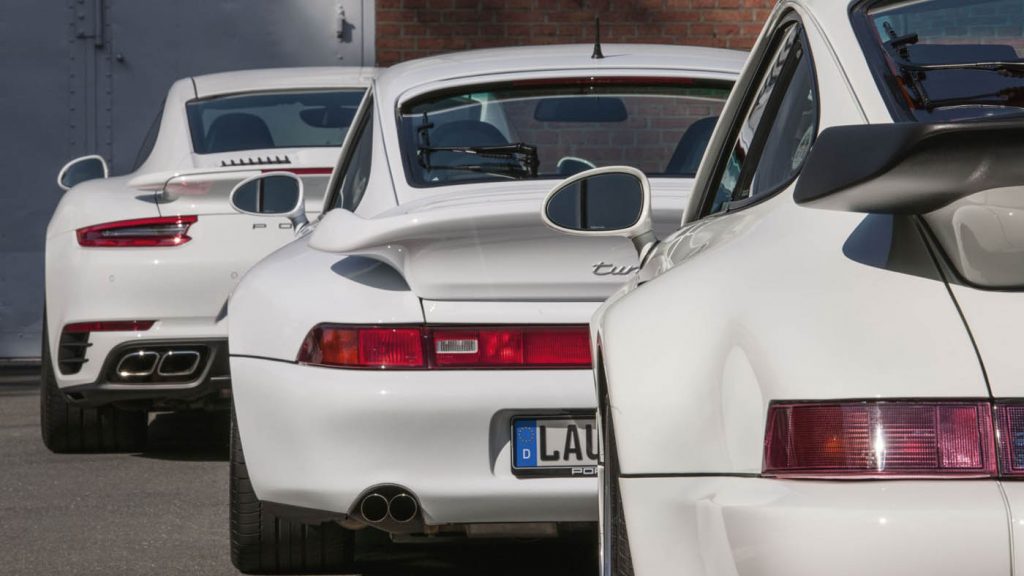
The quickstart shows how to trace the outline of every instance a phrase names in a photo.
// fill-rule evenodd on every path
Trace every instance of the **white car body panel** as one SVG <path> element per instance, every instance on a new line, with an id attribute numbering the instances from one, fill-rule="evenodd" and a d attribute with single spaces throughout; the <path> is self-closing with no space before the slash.
<path id="1" fill-rule="evenodd" d="M 997 398 L 1018 398 L 1024 396 L 1024 357 L 1021 353 L 1019 340 L 1013 337 L 1021 328 L 1024 317 L 1024 300 L 1016 292 L 983 291 L 963 286 L 953 285 L 952 290 L 968 324 L 984 365 L 992 395 Z"/>
<path id="2" fill-rule="evenodd" d="M 337 370 L 231 356 L 237 418 L 253 488 L 262 500 L 342 514 L 357 508 L 359 496 L 374 485 L 395 484 L 406 487 L 418 497 L 428 524 L 496 522 L 594 522 L 597 478 L 533 478 L 526 480 L 512 476 L 509 441 L 512 415 L 558 413 L 568 408 L 593 409 L 593 380 L 586 371 L 531 371 L 527 373 L 507 371 L 347 371 L 342 382 Z"/>
<path id="3" fill-rule="evenodd" d="M 998 482 L 824 482 L 718 477 L 704 478 L 659 478 L 622 481 L 623 498 L 630 500 L 629 530 L 635 574 L 695 574 L 706 575 L 785 576 L 826 573 L 839 576 L 871 574 L 1011 574 L 1011 558 L 1008 552 L 1006 511 Z"/>
<path id="4" fill-rule="evenodd" d="M 670 574 L 765 576 L 835 574 L 968 574 L 1007 575 L 1020 572 L 1024 517 L 1024 487 L 999 480 L 784 480 L 762 476 L 767 410 L 771 401 L 924 399 L 1019 400 L 1024 394 L 1024 363 L 1020 350 L 1024 303 L 1019 290 L 988 290 L 950 279 L 955 276 L 917 230 L 907 232 L 918 256 L 905 262 L 887 262 L 889 246 L 883 242 L 896 219 L 892 217 L 813 209 L 794 204 L 792 184 L 759 203 L 699 220 L 699 198 L 713 178 L 710 157 L 731 145 L 722 121 L 713 136 L 681 229 L 667 238 L 654 250 L 638 277 L 600 306 L 591 322 L 593 340 L 603 358 L 597 391 L 607 394 L 605 430 L 613 423 L 619 477 L 610 479 L 621 491 L 621 513 L 602 507 L 606 556 L 622 545 L 621 534 L 610 536 L 610 517 L 624 520 L 633 573 L 643 576 Z M 894 122 L 852 28 L 849 2 L 805 0 L 779 2 L 765 28 L 770 31 L 791 10 L 801 18 L 814 64 L 819 102 L 819 131 L 832 126 Z M 997 220 L 1003 228 L 979 237 L 992 251 L 1019 256 L 1020 227 L 1010 216 L 1020 201 L 1015 199 L 982 215 L 962 213 L 978 227 Z M 758 67 L 752 58 L 724 110 L 723 120 L 736 115 Z M 754 55 L 770 36 L 763 34 Z"/>
<path id="5" fill-rule="evenodd" d="M 585 324 L 599 305 L 594 302 L 508 302 L 497 308 L 490 302 L 456 301 L 442 301 L 422 300 L 425 322 L 432 324 L 449 324 L 472 323 L 507 324 L 525 323 L 530 324 Z"/>
<path id="6" fill-rule="evenodd" d="M 589 370 L 371 370 L 316 367 L 295 362 L 309 329 L 321 323 L 352 325 L 584 325 L 601 301 L 626 281 L 638 259 L 629 242 L 617 237 L 601 242 L 560 237 L 544 227 L 537 210 L 556 179 L 490 182 L 415 188 L 406 180 L 394 112 L 409 98 L 439 89 L 509 80 L 602 76 L 654 76 L 733 80 L 745 57 L 741 53 L 704 49 L 606 45 L 606 61 L 593 61 L 588 46 L 500 49 L 441 56 L 395 66 L 374 80 L 373 155 L 365 196 L 353 213 L 338 208 L 325 213 L 312 232 L 252 267 L 230 299 L 230 336 L 235 407 L 247 468 L 256 494 L 262 501 L 316 510 L 357 521 L 360 497 L 378 485 L 400 485 L 419 500 L 425 525 L 540 522 L 593 522 L 596 518 L 596 478 L 518 478 L 511 471 L 510 427 L 513 416 L 592 412 L 596 404 Z M 664 233 L 677 225 L 690 191 L 690 179 L 655 178 L 655 218 Z M 622 275 L 593 275 L 592 267 L 603 260 L 627 271 Z"/>
<path id="7" fill-rule="evenodd" d="M 211 154 L 194 154 L 185 108 L 186 103 L 197 98 L 275 90 L 314 89 L 367 89 L 372 69 L 300 68 L 229 73 L 180 80 L 170 88 L 160 122 L 160 132 L 147 159 L 132 174 L 84 182 L 65 193 L 47 228 L 46 272 L 47 344 L 52 352 L 57 387 L 67 390 L 73 387 L 99 388 L 104 392 L 133 390 L 159 400 L 161 390 L 193 388 L 198 392 L 206 385 L 203 381 L 186 384 L 120 383 L 105 381 L 109 353 L 117 346 L 153 341 L 226 340 L 227 330 L 225 319 L 227 296 L 251 265 L 296 237 L 286 218 L 255 217 L 238 214 L 229 206 L 228 195 L 235 183 L 269 169 L 300 170 L 307 189 L 307 209 L 314 215 L 320 211 L 328 171 L 337 161 L 340 147 L 251 150 Z M 188 232 L 192 240 L 179 246 L 125 248 L 81 247 L 75 231 L 87 226 L 123 220 L 188 215 L 199 216 Z M 71 323 L 122 320 L 156 320 L 152 329 L 139 332 L 91 332 L 84 363 L 76 373 L 63 373 L 57 356 L 63 327 Z M 259 158 L 288 158 L 289 164 L 265 164 Z M 222 163 L 253 161 L 255 165 L 223 167 Z"/>
<path id="8" fill-rule="evenodd" d="M 942 282 L 865 266 L 853 260 L 835 257 L 866 216 L 799 208 L 785 192 L 741 213 L 712 219 L 691 228 L 664 248 L 666 272 L 603 311 L 600 334 L 609 382 L 626 381 L 626 385 L 608 389 L 613 412 L 638 415 L 614 422 L 621 443 L 664 446 L 663 451 L 622 450 L 619 455 L 623 473 L 760 473 L 765 417 L 769 400 L 874 398 L 897 397 L 913 398 L 986 397 L 987 388 L 968 334 Z M 843 339 L 843 354 L 835 354 L 835 338 L 845 334 L 871 334 L 870 338 Z M 667 341 L 674 350 L 702 350 L 702 354 L 655 352 Z"/>

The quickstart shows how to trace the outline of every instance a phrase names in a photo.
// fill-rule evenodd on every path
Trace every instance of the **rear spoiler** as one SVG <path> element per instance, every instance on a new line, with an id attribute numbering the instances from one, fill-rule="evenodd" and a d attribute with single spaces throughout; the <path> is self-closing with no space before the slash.
<path id="1" fill-rule="evenodd" d="M 167 202 L 173 201 L 182 196 L 199 194 L 204 195 L 208 192 L 208 188 L 195 186 L 200 182 L 205 184 L 209 183 L 231 181 L 237 182 L 260 173 L 260 169 L 249 168 L 241 170 L 237 167 L 227 167 L 190 170 L 168 171 L 143 174 L 134 178 L 128 182 L 128 186 L 139 190 L 159 192 L 160 200 Z"/>
<path id="2" fill-rule="evenodd" d="M 128 182 L 128 186 L 139 190 L 159 192 L 159 201 L 170 202 L 182 196 L 197 195 L 207 195 L 210 191 L 210 184 L 223 183 L 235 183 L 264 172 L 290 172 L 299 176 L 314 175 L 330 176 L 333 169 L 329 168 L 265 167 L 251 167 L 229 166 L 227 167 L 155 172 L 139 175 Z"/>
<path id="3" fill-rule="evenodd" d="M 498 209 L 490 210 L 482 209 L 480 204 L 414 211 L 395 211 L 370 218 L 365 218 L 343 209 L 333 209 L 325 214 L 310 237 L 309 246 L 322 251 L 363 255 L 386 261 L 399 270 L 403 269 L 408 244 L 474 236 L 496 236 L 513 229 L 535 228 L 539 235 L 547 231 L 540 214 L 542 195 L 512 202 L 503 202 Z"/>

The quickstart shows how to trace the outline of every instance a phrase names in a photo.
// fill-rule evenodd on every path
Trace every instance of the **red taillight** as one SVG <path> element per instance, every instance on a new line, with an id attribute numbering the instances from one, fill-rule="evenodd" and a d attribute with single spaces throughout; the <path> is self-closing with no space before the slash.
<path id="1" fill-rule="evenodd" d="M 261 170 L 262 173 L 283 172 L 288 172 L 297 175 L 331 175 L 333 172 L 333 168 L 329 167 L 325 167 L 321 168 L 283 168 L 265 169 Z"/>
<path id="2" fill-rule="evenodd" d="M 553 366 L 568 365 L 582 367 L 591 367 L 590 335 L 587 326 L 578 328 L 555 328 L 541 329 L 526 333 L 525 354 L 524 362 L 528 365 L 537 366 Z"/>
<path id="3" fill-rule="evenodd" d="M 317 365 L 365 368 L 511 368 L 590 368 L 589 330 L 584 327 L 470 327 L 448 328 L 414 327 L 357 327 L 320 325 L 311 330 L 304 341 L 298 356 L 298 362 Z"/>
<path id="4" fill-rule="evenodd" d="M 589 330 L 585 327 L 514 327 L 510 328 L 453 329 L 439 328 L 433 330 L 433 362 L 440 367 L 587 367 L 591 366 L 589 339 Z"/>
<path id="5" fill-rule="evenodd" d="M 415 368 L 424 366 L 422 335 L 420 329 L 407 327 L 385 328 L 381 327 L 369 328 L 326 326 L 317 326 L 308 333 L 300 349 L 297 361 L 317 365 L 362 368 Z"/>
<path id="6" fill-rule="evenodd" d="M 68 324 L 64 328 L 64 333 L 81 333 L 98 332 L 121 331 L 145 331 L 150 329 L 156 322 L 152 320 L 133 320 L 131 321 L 106 321 L 84 322 Z"/>
<path id="7" fill-rule="evenodd" d="M 176 246 L 186 243 L 192 238 L 187 235 L 189 227 L 199 219 L 196 215 L 135 219 L 107 223 L 77 229 L 78 244 L 85 247 L 143 247 Z"/>
<path id="8" fill-rule="evenodd" d="M 400 367 L 409 368 L 420 367 L 424 365 L 422 338 L 420 330 L 415 328 L 374 328 L 357 331 L 359 366 L 380 367 Z"/>
<path id="9" fill-rule="evenodd" d="M 845 403 L 771 404 L 768 414 L 763 470 L 765 475 L 780 477 L 864 478 L 881 477 L 993 477 L 997 471 L 990 404 L 982 402 L 851 402 Z"/>

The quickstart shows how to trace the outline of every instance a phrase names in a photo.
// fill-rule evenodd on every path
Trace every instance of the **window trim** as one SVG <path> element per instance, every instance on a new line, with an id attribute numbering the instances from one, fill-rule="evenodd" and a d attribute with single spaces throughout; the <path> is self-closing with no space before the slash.
<path id="1" fill-rule="evenodd" d="M 758 87 L 766 72 L 772 64 L 780 43 L 791 26 L 796 26 L 795 33 L 803 48 L 803 58 L 807 58 L 810 63 L 811 81 L 815 96 L 815 117 L 814 130 L 816 137 L 820 132 L 821 108 L 820 92 L 813 55 L 807 40 L 806 28 L 796 11 L 791 10 L 780 18 L 772 34 L 771 40 L 762 54 L 755 74 L 748 86 L 749 90 L 743 96 L 742 105 L 737 108 L 737 112 L 730 120 L 729 131 L 723 142 L 734 145 L 721 148 L 716 157 L 712 175 L 703 193 L 697 217 L 692 221 L 699 221 L 710 217 L 723 216 L 755 206 L 776 196 L 792 185 L 802 172 L 803 165 L 788 179 L 761 195 L 724 203 L 722 209 L 716 212 L 710 211 L 742 125 L 750 111 Z M 774 95 L 769 105 L 777 113 L 786 89 Z M 765 150 L 759 149 L 757 159 L 759 164 Z M 762 132 L 760 125 L 758 132 Z M 745 173 L 741 169 L 741 176 Z"/>
<path id="2" fill-rule="evenodd" d="M 373 121 L 375 105 L 375 94 L 372 87 L 367 89 L 351 126 L 342 144 L 340 155 L 329 182 L 322 206 L 321 214 L 325 214 L 329 211 L 342 206 L 335 206 L 344 181 L 344 176 L 353 160 L 358 147 L 359 139 L 369 123 Z M 352 212 L 359 206 L 352 207 Z M 371 141 L 371 158 L 373 153 Z"/>

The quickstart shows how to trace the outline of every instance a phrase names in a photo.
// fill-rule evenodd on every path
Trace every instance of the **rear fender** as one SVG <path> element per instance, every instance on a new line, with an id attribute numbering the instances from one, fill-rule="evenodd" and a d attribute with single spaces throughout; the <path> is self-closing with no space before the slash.
<path id="1" fill-rule="evenodd" d="M 276 252 L 249 271 L 231 297 L 228 311 L 230 351 L 232 356 L 251 356 L 293 362 L 303 340 L 311 328 L 320 323 L 363 324 L 417 324 L 425 322 L 421 303 L 398 272 L 382 262 L 365 257 L 336 254 L 310 249 L 307 239 L 301 239 Z"/>

